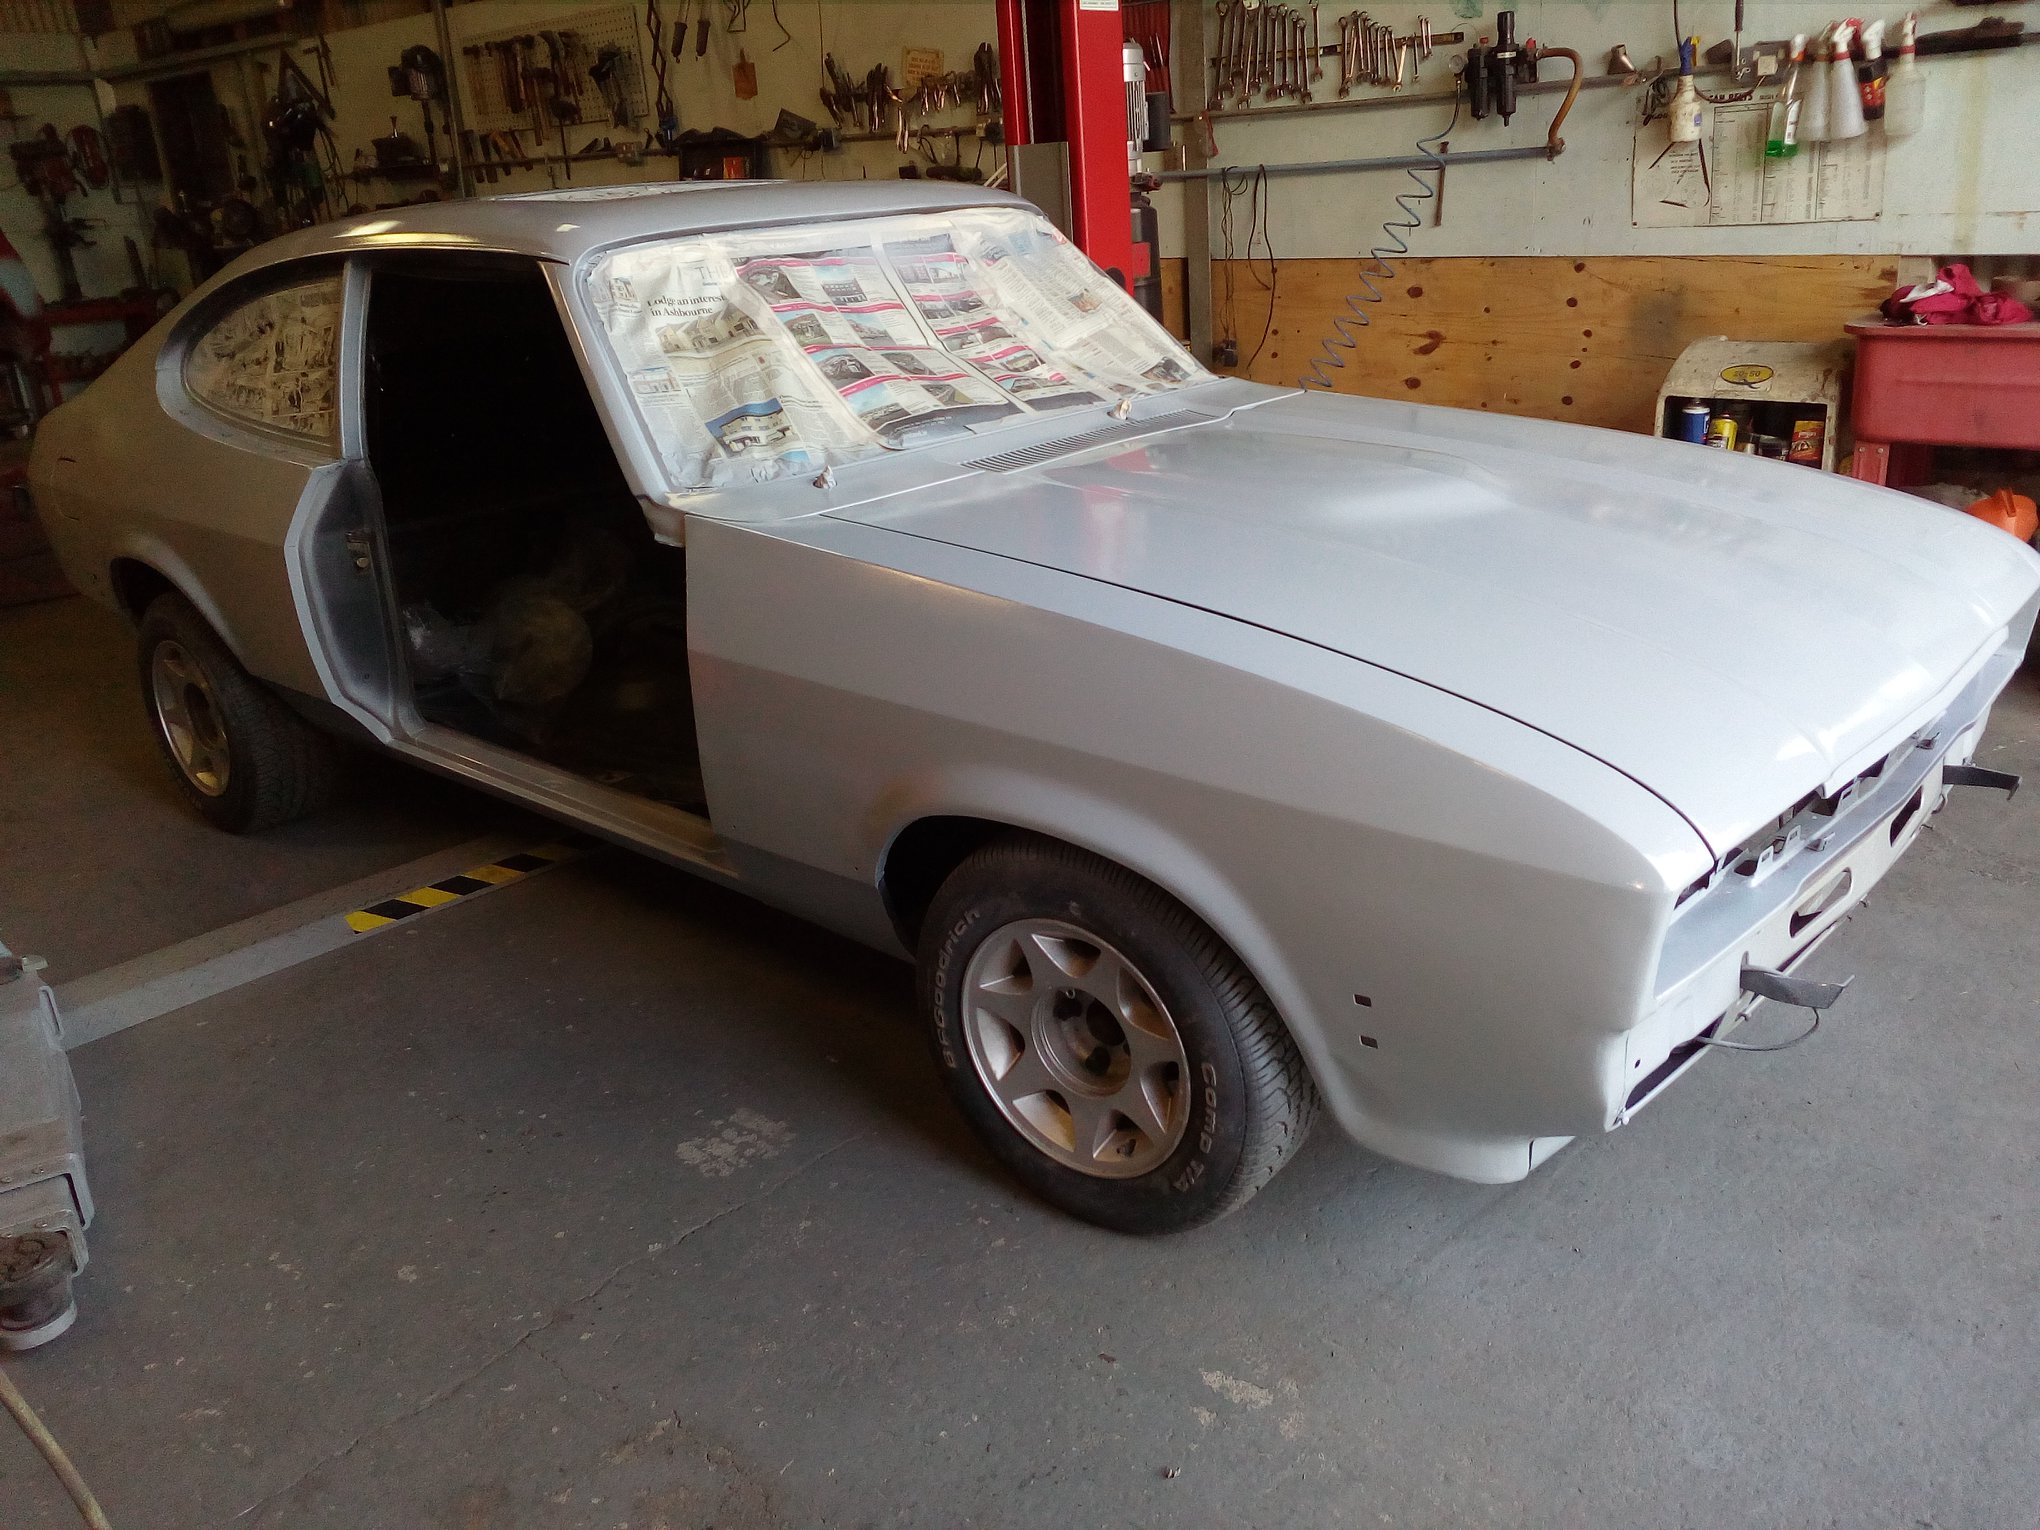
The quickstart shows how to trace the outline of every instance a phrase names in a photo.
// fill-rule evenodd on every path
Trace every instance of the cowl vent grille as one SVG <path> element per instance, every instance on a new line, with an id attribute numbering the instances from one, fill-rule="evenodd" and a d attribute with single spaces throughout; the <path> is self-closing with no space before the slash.
<path id="1" fill-rule="evenodd" d="M 1173 411 L 1143 420 L 1123 423 L 1029 447 L 967 461 L 962 466 L 983 471 L 1006 472 L 1034 465 L 1110 442 L 1135 438 L 1179 425 L 1206 420 L 1213 417 L 1193 411 Z"/>

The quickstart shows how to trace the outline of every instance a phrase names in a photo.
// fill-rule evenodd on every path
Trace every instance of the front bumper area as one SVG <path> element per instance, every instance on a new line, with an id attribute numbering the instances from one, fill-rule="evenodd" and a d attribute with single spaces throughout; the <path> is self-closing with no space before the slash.
<path id="1" fill-rule="evenodd" d="M 1608 1130 L 1621 1126 L 1710 1049 L 1706 1043 L 1735 1027 L 1765 1000 L 1743 990 L 1741 973 L 1746 966 L 1787 973 L 1806 960 L 1862 903 L 1945 803 L 1952 788 L 1948 771 L 1969 764 L 1988 721 L 1991 707 L 2019 665 L 2016 650 L 1995 654 L 1936 721 L 1917 732 L 1854 790 L 1831 817 L 1802 814 L 1780 838 L 1722 871 L 1674 917 L 1662 948 L 1651 1013 L 1624 1035 L 1619 1077 L 1607 1079 Z"/>

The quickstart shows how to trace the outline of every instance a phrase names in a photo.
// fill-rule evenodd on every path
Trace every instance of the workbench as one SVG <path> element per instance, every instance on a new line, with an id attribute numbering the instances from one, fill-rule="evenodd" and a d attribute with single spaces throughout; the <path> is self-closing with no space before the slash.
<path id="1" fill-rule="evenodd" d="M 1959 325 L 1890 325 L 1869 319 L 1844 326 L 1857 342 L 1852 411 L 1855 440 L 1852 476 L 1872 483 L 1900 485 L 1926 481 L 1935 445 L 2040 450 L 2040 323 L 1991 326 Z"/>

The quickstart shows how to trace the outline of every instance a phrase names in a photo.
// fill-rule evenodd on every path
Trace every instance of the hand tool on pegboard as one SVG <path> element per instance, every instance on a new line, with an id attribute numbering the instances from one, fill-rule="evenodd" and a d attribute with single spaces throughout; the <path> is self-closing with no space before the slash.
<path id="1" fill-rule="evenodd" d="M 1171 0 L 1122 0 L 1123 34 L 1126 40 L 1142 46 L 1147 68 L 1145 92 L 1167 91 L 1171 90 L 1170 65 Z"/>

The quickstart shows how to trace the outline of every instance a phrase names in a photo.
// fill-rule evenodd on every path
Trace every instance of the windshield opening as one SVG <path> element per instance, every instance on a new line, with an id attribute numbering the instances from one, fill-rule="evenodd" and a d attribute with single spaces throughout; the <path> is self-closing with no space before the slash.
<path id="1" fill-rule="evenodd" d="M 597 257 L 586 275 L 586 294 L 673 490 L 690 490 L 782 477 L 1036 416 L 1168 391 L 1207 377 L 1180 344 L 1032 209 L 993 207 L 673 238 L 625 247 Z"/>

